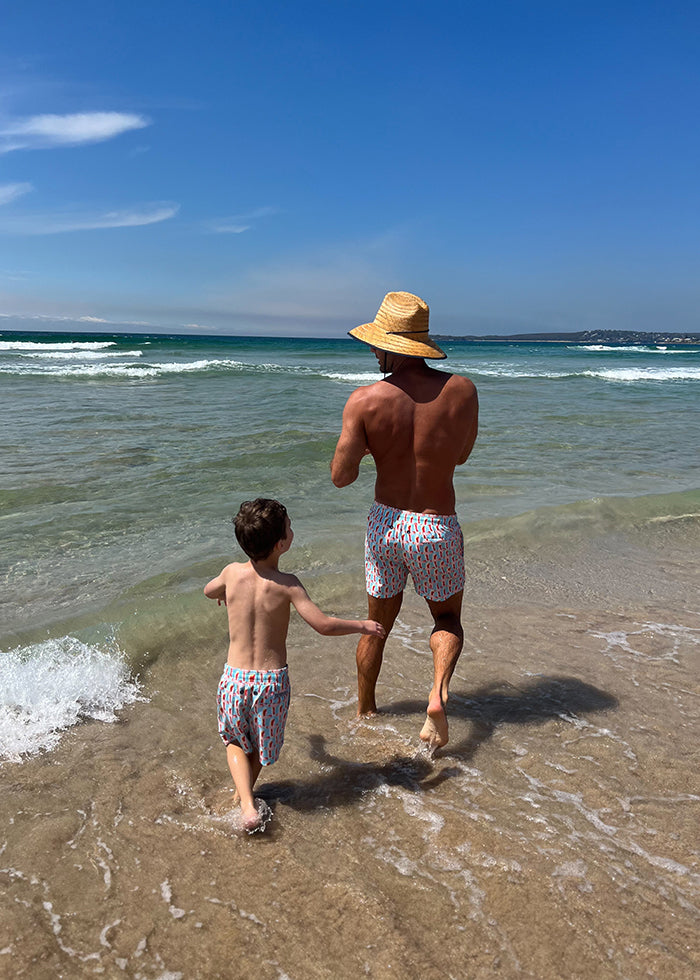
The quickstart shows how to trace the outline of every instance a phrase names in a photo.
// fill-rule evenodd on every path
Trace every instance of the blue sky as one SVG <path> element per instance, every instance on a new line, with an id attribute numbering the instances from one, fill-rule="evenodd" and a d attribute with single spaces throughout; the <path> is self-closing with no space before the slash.
<path id="1" fill-rule="evenodd" d="M 0 43 L 0 315 L 0 329 L 126 329 L 336 336 L 373 316 L 385 292 L 402 288 L 422 295 L 431 306 L 431 327 L 437 333 L 472 334 L 594 329 L 700 330 L 699 110 L 700 8 L 697 3 L 492 0 L 487 2 L 351 2 L 133 2 L 27 0 L 5 8 Z"/>

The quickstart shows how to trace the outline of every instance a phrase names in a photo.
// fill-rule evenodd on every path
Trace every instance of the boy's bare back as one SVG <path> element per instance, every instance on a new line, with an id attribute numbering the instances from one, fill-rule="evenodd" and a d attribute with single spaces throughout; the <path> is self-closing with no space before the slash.
<path id="1" fill-rule="evenodd" d="M 304 589 L 296 576 L 268 568 L 256 569 L 251 562 L 230 564 L 224 568 L 219 577 L 224 587 L 229 626 L 228 664 L 236 668 L 251 670 L 276 670 L 287 664 L 286 640 L 294 589 Z"/>

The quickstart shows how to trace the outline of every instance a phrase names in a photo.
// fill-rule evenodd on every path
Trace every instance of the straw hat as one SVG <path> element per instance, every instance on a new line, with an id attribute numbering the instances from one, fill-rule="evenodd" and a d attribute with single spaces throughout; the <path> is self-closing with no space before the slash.
<path id="1" fill-rule="evenodd" d="M 385 296 L 373 322 L 361 325 L 348 332 L 351 336 L 378 349 L 412 357 L 440 359 L 447 356 L 429 336 L 429 306 L 417 296 L 407 292 L 391 292 Z"/>

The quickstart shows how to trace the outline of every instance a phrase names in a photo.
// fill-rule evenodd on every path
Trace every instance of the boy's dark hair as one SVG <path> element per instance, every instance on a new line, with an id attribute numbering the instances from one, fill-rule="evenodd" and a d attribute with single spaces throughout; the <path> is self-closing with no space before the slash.
<path id="1" fill-rule="evenodd" d="M 287 510 L 281 503 L 274 499 L 258 498 L 252 501 L 244 501 L 233 521 L 237 540 L 245 554 L 254 561 L 262 560 L 268 557 L 277 543 L 285 537 Z"/>

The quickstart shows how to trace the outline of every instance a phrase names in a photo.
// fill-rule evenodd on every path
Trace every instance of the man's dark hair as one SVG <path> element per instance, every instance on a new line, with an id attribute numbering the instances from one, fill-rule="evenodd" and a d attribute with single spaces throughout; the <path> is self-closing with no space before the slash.
<path id="1" fill-rule="evenodd" d="M 233 521 L 237 540 L 245 554 L 254 561 L 262 560 L 268 557 L 277 543 L 285 537 L 287 509 L 275 499 L 258 498 L 252 501 L 244 501 Z"/>

